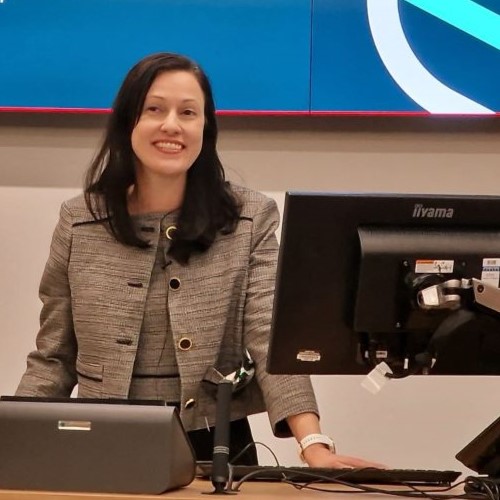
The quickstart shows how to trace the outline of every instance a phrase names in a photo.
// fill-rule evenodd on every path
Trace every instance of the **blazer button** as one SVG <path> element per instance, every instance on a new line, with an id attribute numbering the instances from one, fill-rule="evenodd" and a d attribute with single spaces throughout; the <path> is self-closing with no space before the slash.
<path id="1" fill-rule="evenodd" d="M 178 345 L 179 349 L 185 351 L 189 350 L 192 346 L 192 340 L 186 337 L 184 337 L 179 340 Z"/>
<path id="2" fill-rule="evenodd" d="M 170 289 L 174 290 L 178 290 L 180 288 L 181 284 L 180 280 L 178 278 L 174 277 L 170 279 L 169 284 Z"/>
<path id="3" fill-rule="evenodd" d="M 167 227 L 165 231 L 165 234 L 168 240 L 172 240 L 176 230 L 177 230 L 177 227 L 174 225 L 170 225 L 172 226 Z"/>
<path id="4" fill-rule="evenodd" d="M 192 399 L 187 400 L 184 406 L 185 409 L 190 409 L 196 406 L 196 402 L 195 399 L 191 398 Z"/>

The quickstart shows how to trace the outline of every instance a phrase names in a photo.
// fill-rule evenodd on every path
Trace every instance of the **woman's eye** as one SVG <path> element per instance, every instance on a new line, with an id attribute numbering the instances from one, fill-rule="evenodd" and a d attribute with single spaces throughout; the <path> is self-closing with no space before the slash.
<path id="1" fill-rule="evenodd" d="M 160 110 L 161 109 L 157 106 L 151 105 L 145 107 L 145 111 L 153 113 L 159 112 Z"/>
<path id="2" fill-rule="evenodd" d="M 184 114 L 188 116 L 192 116 L 196 115 L 196 112 L 194 110 L 190 109 L 185 109 L 187 110 L 184 110 L 183 114 Z"/>

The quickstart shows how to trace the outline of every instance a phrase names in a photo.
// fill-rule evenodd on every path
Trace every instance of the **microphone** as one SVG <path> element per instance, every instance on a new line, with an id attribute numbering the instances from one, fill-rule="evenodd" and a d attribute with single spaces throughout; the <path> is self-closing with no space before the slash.
<path id="1" fill-rule="evenodd" d="M 229 478 L 229 459 L 230 427 L 230 406 L 233 389 L 233 384 L 231 380 L 223 379 L 218 382 L 217 389 L 216 412 L 214 439 L 212 461 L 212 469 L 211 480 L 215 489 L 214 493 L 226 493 L 225 488 Z"/>

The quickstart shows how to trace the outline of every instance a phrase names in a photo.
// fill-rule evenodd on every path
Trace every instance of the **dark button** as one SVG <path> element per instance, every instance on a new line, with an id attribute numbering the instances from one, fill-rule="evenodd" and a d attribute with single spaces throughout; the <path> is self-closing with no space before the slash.
<path id="1" fill-rule="evenodd" d="M 189 338 L 185 337 L 184 337 L 179 340 L 178 345 L 179 349 L 184 350 L 189 350 L 192 346 L 192 342 Z"/>
<path id="2" fill-rule="evenodd" d="M 191 398 L 192 399 L 187 400 L 184 406 L 185 409 L 190 409 L 196 406 L 196 402 L 195 399 Z"/>
<path id="3" fill-rule="evenodd" d="M 178 278 L 174 277 L 175 278 L 170 279 L 169 283 L 169 287 L 173 290 L 177 290 L 180 288 L 181 284 L 180 280 Z"/>
<path id="4" fill-rule="evenodd" d="M 126 346 L 132 345 L 133 341 L 132 339 L 124 338 L 118 338 L 117 340 L 116 338 L 116 343 L 122 345 L 128 345 Z"/>
<path id="5" fill-rule="evenodd" d="M 165 231 L 165 236 L 166 234 L 167 239 L 172 240 L 175 232 L 177 229 L 178 228 L 174 225 L 170 225 L 172 226 L 167 227 Z"/>

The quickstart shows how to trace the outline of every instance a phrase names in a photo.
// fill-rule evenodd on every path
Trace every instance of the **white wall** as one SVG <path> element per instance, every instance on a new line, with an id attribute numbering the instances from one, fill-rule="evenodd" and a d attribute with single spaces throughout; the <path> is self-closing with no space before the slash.
<path id="1" fill-rule="evenodd" d="M 230 178 L 270 194 L 281 204 L 286 189 L 500 194 L 497 180 L 500 163 L 499 121 L 479 120 L 455 124 L 449 121 L 346 119 L 222 119 L 220 150 Z M 0 284 L 0 394 L 12 394 L 24 369 L 26 354 L 34 345 L 39 309 L 37 289 L 61 201 L 78 193 L 83 171 L 102 132 L 104 119 L 100 117 L 81 117 L 0 115 Z M 397 467 L 446 468 L 465 470 L 453 457 L 456 452 L 500 414 L 499 379 L 483 377 L 418 377 L 392 382 L 376 397 L 360 388 L 361 377 L 332 377 L 313 378 L 321 410 L 324 431 L 332 435 L 342 453 L 364 456 Z M 255 438 L 272 446 L 284 464 L 298 463 L 294 441 L 272 439 L 266 415 L 252 417 Z M 262 463 L 274 463 L 269 453 L 262 450 L 260 456 Z"/>

